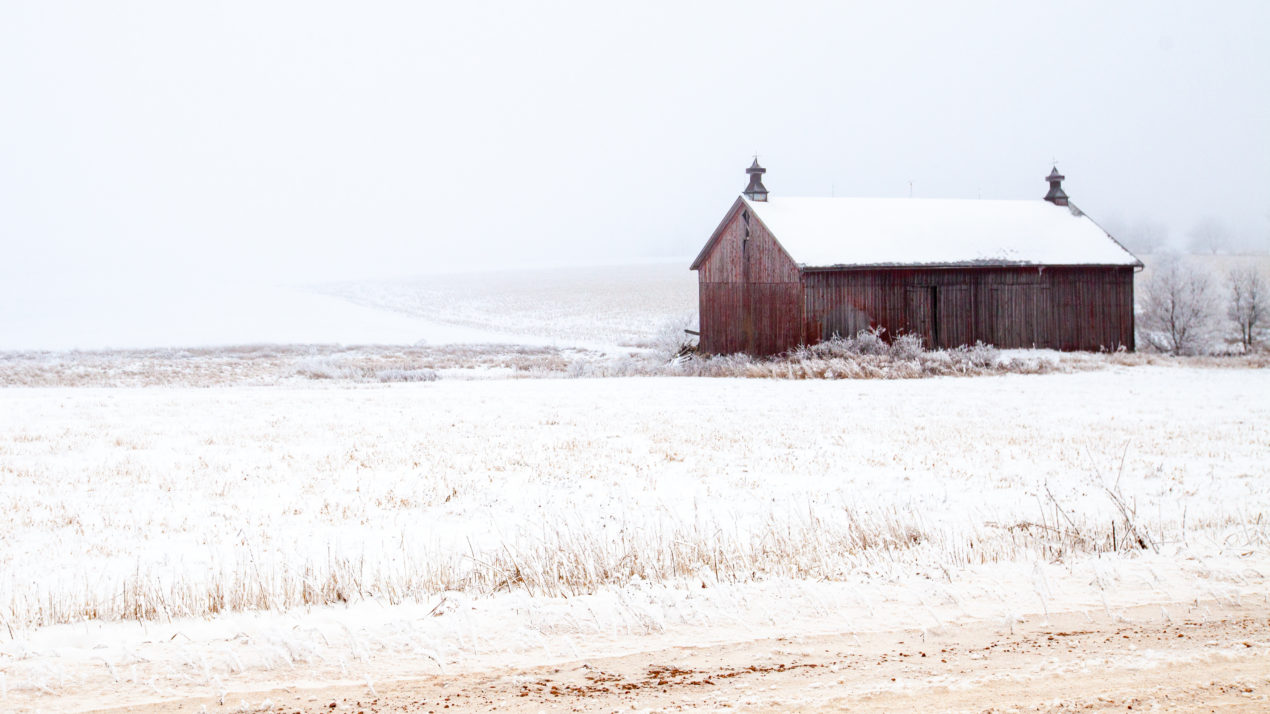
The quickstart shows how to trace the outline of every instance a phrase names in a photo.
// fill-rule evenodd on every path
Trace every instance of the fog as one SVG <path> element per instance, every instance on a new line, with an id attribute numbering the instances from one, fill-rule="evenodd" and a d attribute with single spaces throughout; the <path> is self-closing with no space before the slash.
<path id="1" fill-rule="evenodd" d="M 745 182 L 744 167 L 758 153 L 773 195 L 1040 198 L 1051 163 L 1057 161 L 1072 201 L 1113 227 L 1153 221 L 1177 241 L 1204 219 L 1217 218 L 1239 239 L 1270 246 L 1270 5 L 1262 2 L 864 3 L 633 3 L 10 2 L 0 7 L 0 276 L 9 285 L 48 294 L 100 282 L 201 279 L 293 282 L 420 274 L 457 269 L 608 262 L 694 255 Z"/>

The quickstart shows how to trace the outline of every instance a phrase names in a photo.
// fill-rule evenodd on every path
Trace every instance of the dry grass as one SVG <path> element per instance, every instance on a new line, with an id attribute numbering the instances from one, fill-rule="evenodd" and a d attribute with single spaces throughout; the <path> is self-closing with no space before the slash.
<path id="1" fill-rule="evenodd" d="M 847 508 L 810 507 L 805 514 L 782 521 L 772 520 L 759 529 L 740 529 L 734 523 L 647 529 L 634 522 L 620 524 L 618 537 L 609 539 L 586 524 L 560 524 L 545 530 L 535 544 L 507 543 L 467 554 L 453 553 L 407 558 L 391 567 L 365 557 L 330 556 L 326 560 L 298 562 L 284 555 L 243 551 L 235 567 L 197 577 L 164 577 L 140 572 L 124 578 L 113 595 L 88 592 L 12 592 L 0 611 L 7 626 L 18 629 L 92 620 L 164 620 L 242 611 L 277 611 L 374 599 L 390 604 L 426 601 L 447 590 L 482 595 L 516 591 L 547 597 L 573 597 L 635 582 L 733 583 L 780 578 L 820 581 L 845 581 L 862 572 L 888 571 L 896 567 L 958 569 L 968 566 L 1039 558 L 1053 562 L 1091 554 L 1131 551 L 1146 546 L 1146 541 L 1128 540 L 1128 530 L 1114 522 L 1065 513 L 1062 521 L 1020 520 L 1004 525 L 989 521 L 966 534 L 930 526 L 923 514 L 911 509 L 885 509 L 870 515 Z M 1250 547 L 1270 543 L 1270 522 L 1241 523 Z"/>
<path id="2" fill-rule="evenodd" d="M 545 531 L 540 541 L 530 546 L 511 544 L 474 553 L 414 558 L 390 570 L 363 557 L 331 557 L 324 561 L 299 563 L 261 553 L 245 553 L 234 568 L 202 578 L 167 579 L 138 573 L 123 580 L 117 593 L 104 597 L 82 594 L 29 598 L 16 591 L 0 610 L 9 626 L 21 628 L 88 620 L 168 620 L 181 617 L 206 617 L 226 612 L 264 610 L 283 611 L 306 606 L 344 603 L 372 598 L 392 604 L 408 601 L 423 601 L 447 590 L 483 594 L 523 590 L 535 596 L 575 596 L 634 581 L 668 582 L 703 578 L 712 582 L 737 582 L 768 578 L 839 579 L 854 571 L 904 559 L 902 552 L 929 541 L 912 514 L 891 512 L 872 518 L 846 511 L 812 516 L 798 522 L 771 523 L 759 530 L 736 533 L 718 526 L 705 531 L 681 527 L 648 532 L 632 523 L 616 539 L 607 539 L 580 524 Z M 1027 539 L 1009 535 L 997 546 L 984 542 L 965 550 L 978 562 L 992 562 L 1015 552 Z"/>
<path id="3" fill-rule="evenodd" d="M 451 377 L 495 372 L 512 377 L 563 374 L 574 361 L 599 358 L 589 351 L 547 347 L 494 345 L 399 346 L 291 345 L 251 345 L 208 348 L 56 352 L 0 352 L 0 387 L 162 387 L 275 386 L 307 381 L 329 381 L 362 383 L 432 381 L 449 372 Z"/>
<path id="4" fill-rule="evenodd" d="M 152 620 L 360 601 L 425 601 L 446 590 L 485 594 L 513 591 L 545 596 L 571 596 L 635 582 L 708 583 L 780 579 L 840 581 L 871 573 L 950 572 L 987 563 L 1074 558 L 1207 539 L 1247 551 L 1270 543 L 1270 519 L 1265 519 L 1264 436 L 1256 429 L 1265 407 L 1244 403 L 1249 375 L 1208 375 L 1198 387 L 1195 370 L 1137 375 L 1076 374 L 1024 380 L 949 380 L 934 384 L 726 384 L 713 380 L 653 379 L 446 383 L 385 389 L 15 390 L 5 393 L 0 434 L 0 510 L 7 518 L 0 558 L 0 625 L 17 628 L 86 620 Z M 1091 469 L 1115 462 L 1132 441 L 1123 476 L 1098 477 Z M 1168 409 L 1178 399 L 1189 400 L 1187 429 L 1180 432 Z"/>

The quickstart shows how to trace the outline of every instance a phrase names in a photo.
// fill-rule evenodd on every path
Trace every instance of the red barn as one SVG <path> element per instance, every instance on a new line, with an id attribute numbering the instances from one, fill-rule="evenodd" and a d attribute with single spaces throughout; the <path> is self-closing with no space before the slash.
<path id="1" fill-rule="evenodd" d="M 766 355 L 865 329 L 884 328 L 884 336 L 918 334 L 929 348 L 947 348 L 982 341 L 1002 348 L 1041 347 L 1065 350 L 1107 350 L 1134 347 L 1133 275 L 1143 264 L 1069 201 L 1056 169 L 1049 174 L 1050 190 L 1043 200 L 978 200 L 814 198 L 770 198 L 760 178 L 765 171 L 756 160 L 747 171 L 751 183 L 730 208 L 691 266 L 699 276 L 700 346 L 703 352 Z"/>

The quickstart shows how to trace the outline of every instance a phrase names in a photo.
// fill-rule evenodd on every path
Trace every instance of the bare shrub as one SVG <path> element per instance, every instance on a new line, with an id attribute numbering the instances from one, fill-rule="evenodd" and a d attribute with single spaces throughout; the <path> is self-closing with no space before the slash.
<path id="1" fill-rule="evenodd" d="M 656 334 L 652 341 L 652 348 L 655 354 L 664 359 L 669 360 L 679 357 L 695 348 L 696 340 L 686 331 L 698 329 L 698 318 L 696 313 L 684 313 L 663 322 L 658 329 Z"/>
<path id="2" fill-rule="evenodd" d="M 962 346 L 954 348 L 951 352 L 962 357 L 966 363 L 973 367 L 984 369 L 988 368 L 996 364 L 1000 357 L 1000 352 L 997 348 L 977 340 L 973 346 Z"/>
<path id="3" fill-rule="evenodd" d="M 319 380 L 334 380 L 357 379 L 364 376 L 363 372 L 344 360 L 329 356 L 316 356 L 301 360 L 295 367 L 295 374 L 308 379 Z"/>
<path id="4" fill-rule="evenodd" d="M 836 335 L 828 340 L 808 346 L 801 346 L 790 353 L 788 359 L 828 359 L 867 356 L 880 356 L 909 360 L 916 359 L 924 352 L 921 337 L 914 335 L 901 335 L 888 344 L 883 338 L 886 328 L 877 327 L 866 330 L 861 330 L 856 335 L 844 338 Z"/>
<path id="5" fill-rule="evenodd" d="M 1177 258 L 1168 258 L 1159 266 L 1146 283 L 1141 303 L 1140 336 L 1141 342 L 1154 348 L 1175 355 L 1203 354 L 1210 350 L 1214 329 L 1215 303 L 1210 278 L 1206 272 L 1194 264 Z"/>
<path id="6" fill-rule="evenodd" d="M 376 373 L 376 379 L 380 382 L 429 382 L 439 380 L 439 375 L 435 370 L 424 368 L 422 369 L 389 369 L 381 370 Z"/>
<path id="7" fill-rule="evenodd" d="M 924 353 L 922 338 L 914 334 L 905 334 L 897 337 L 891 344 L 890 355 L 897 359 L 904 359 L 909 360 L 916 359 Z"/>
<path id="8" fill-rule="evenodd" d="M 883 339 L 884 328 L 873 328 L 868 330 L 861 330 L 856 335 L 847 337 L 834 336 L 830 339 L 807 347 L 800 347 L 804 352 L 795 354 L 801 357 L 818 357 L 827 358 L 864 355 L 885 355 L 889 353 L 890 347 Z"/>
<path id="9" fill-rule="evenodd" d="M 1055 359 L 1037 360 L 1004 359 L 996 348 L 982 343 L 945 350 L 924 351 L 918 336 L 902 336 L 889 343 L 880 338 L 881 330 L 862 331 L 853 337 L 836 337 L 817 344 L 801 346 L 785 354 L 764 358 L 756 358 L 742 354 L 699 357 L 662 374 L 711 377 L 740 377 L 786 379 L 910 379 L 941 376 L 964 376 L 1011 373 L 1039 373 L 1069 368 Z"/>
<path id="10" fill-rule="evenodd" d="M 1270 294 L 1267 290 L 1266 280 L 1253 265 L 1243 265 L 1231 269 L 1228 275 L 1229 297 L 1227 308 L 1227 315 L 1237 328 L 1240 342 L 1245 353 L 1250 352 L 1258 343 L 1270 317 Z"/>

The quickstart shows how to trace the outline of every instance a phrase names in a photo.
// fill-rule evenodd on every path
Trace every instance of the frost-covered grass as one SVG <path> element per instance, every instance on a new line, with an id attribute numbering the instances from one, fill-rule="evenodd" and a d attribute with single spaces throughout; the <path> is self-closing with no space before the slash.
<path id="1" fill-rule="evenodd" d="M 295 385 L 313 382 L 332 384 L 432 381 L 437 379 L 558 378 L 645 376 L 732 377 L 784 379 L 907 379 L 943 376 L 973 376 L 1084 371 L 1119 366 L 1235 367 L 1270 367 L 1270 352 L 1214 357 L 1175 357 L 1154 353 L 1063 353 L 1047 350 L 1000 350 L 984 345 L 926 352 L 904 337 L 889 344 L 866 332 L 852 338 L 836 339 L 771 358 L 754 358 L 743 354 L 675 356 L 684 339 L 682 320 L 668 320 L 650 347 L 614 352 L 545 346 L 485 345 L 391 346 L 260 345 L 214 348 L 64 352 L 0 352 L 0 387 L 199 387 Z"/>
<path id="2" fill-rule="evenodd" d="M 787 353 L 766 357 L 754 357 L 744 354 L 717 355 L 677 354 L 677 348 L 685 345 L 663 338 L 659 347 L 647 353 L 601 359 L 576 359 L 569 362 L 568 376 L 656 376 L 729 377 L 784 379 L 914 379 L 949 376 L 976 376 L 1084 371 L 1119 366 L 1161 365 L 1187 367 L 1265 368 L 1270 365 L 1270 353 L 1208 357 L 1176 357 L 1158 354 L 1065 352 L 1050 350 L 1001 350 L 981 343 L 944 350 L 923 350 L 919 339 L 908 334 L 886 342 L 878 333 L 863 331 L 853 337 L 838 337 L 816 344 L 799 347 Z"/>
<path id="3" fill-rule="evenodd" d="M 272 386 L 315 381 L 353 383 L 428 381 L 439 378 L 453 379 L 564 374 L 574 362 L 606 358 L 592 351 L 565 348 L 507 345 L 369 346 L 317 345 L 250 345 L 233 347 L 67 352 L 0 352 L 0 386 L 115 387 L 171 387 Z"/>
<path id="4" fill-rule="evenodd" d="M 16 388 L 0 391 L 0 535 L 0 617 L 15 628 L 98 619 L 163 619 L 372 599 L 388 604 L 431 598 L 444 591 L 573 596 L 637 582 L 740 583 L 778 578 L 837 581 L 896 571 L 943 574 L 986 563 L 1079 558 L 1106 552 L 1199 543 L 1262 552 L 1268 543 L 1270 375 L 1264 371 L 1141 368 L 1080 373 L 910 382 L 809 382 L 665 379 L 460 381 L 347 388 L 85 390 Z M 1126 527 L 1145 535 L 1127 540 Z"/>
<path id="5" fill-rule="evenodd" d="M 969 619 L 1007 625 L 1036 612 L 1092 609 L 1114 618 L 1129 605 L 1264 598 L 1270 565 L 1269 399 L 1266 370 L 1194 368 L 1172 361 L 1156 366 L 958 379 L 821 381 L 665 378 L 440 380 L 415 384 L 299 378 L 269 387 L 9 388 L 0 397 L 0 708 L 61 710 L 333 680 L 366 685 L 395 677 L 552 662 L 672 646 L 823 632 L 922 630 Z"/>

